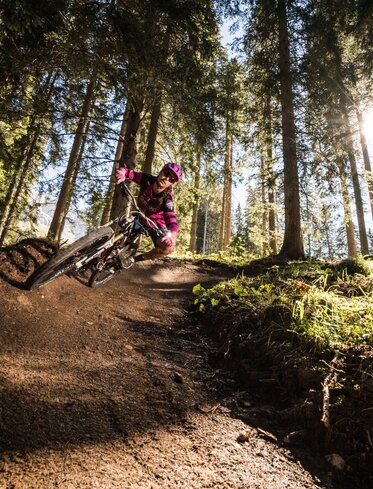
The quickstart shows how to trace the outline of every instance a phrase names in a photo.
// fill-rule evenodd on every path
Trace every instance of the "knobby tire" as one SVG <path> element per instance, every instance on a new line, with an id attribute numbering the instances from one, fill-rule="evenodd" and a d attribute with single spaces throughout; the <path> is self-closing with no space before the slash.
<path id="1" fill-rule="evenodd" d="M 105 268 L 102 270 L 96 271 L 91 277 L 88 282 L 88 286 L 92 288 L 95 288 L 104 284 L 113 278 L 114 276 L 115 275 L 121 271 L 120 269 L 116 269 L 110 270 L 109 268 Z"/>
<path id="2" fill-rule="evenodd" d="M 88 251 L 92 250 L 95 245 L 101 244 L 110 238 L 114 232 L 111 227 L 102 227 L 84 236 L 56 253 L 53 257 L 34 272 L 29 279 L 28 284 L 28 289 L 33 290 L 38 289 L 50 282 L 59 276 L 66 273 L 71 270 L 76 262 Z"/>
<path id="3" fill-rule="evenodd" d="M 105 268 L 98 271 L 91 276 L 88 282 L 88 285 L 93 288 L 95 288 L 104 284 L 110 280 L 118 273 L 122 271 L 121 269 L 113 268 L 109 265 Z M 139 246 L 141 238 L 139 234 L 134 240 L 132 244 L 134 244 L 137 246 L 131 251 L 130 256 L 134 256 Z"/>

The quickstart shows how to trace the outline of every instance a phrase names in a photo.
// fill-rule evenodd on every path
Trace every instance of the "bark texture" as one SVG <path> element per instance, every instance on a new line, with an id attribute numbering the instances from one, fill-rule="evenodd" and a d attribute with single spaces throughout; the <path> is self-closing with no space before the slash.
<path id="1" fill-rule="evenodd" d="M 366 139 L 363 128 L 363 119 L 360 110 L 357 110 L 357 114 L 359 129 L 360 140 L 365 168 L 367 184 L 368 188 L 370 204 L 371 212 L 373 218 L 373 175 L 370 160 Z"/>
<path id="2" fill-rule="evenodd" d="M 200 184 L 201 160 L 201 152 L 197 150 L 197 161 L 195 177 L 194 182 L 194 196 L 195 196 L 194 200 L 192 216 L 191 231 L 190 238 L 189 249 L 191 253 L 195 253 L 196 251 L 197 228 L 198 220 L 198 213 L 200 200 L 199 196 Z"/>
<path id="3" fill-rule="evenodd" d="M 348 257 L 352 258 L 356 258 L 357 250 L 354 229 L 354 225 L 352 219 L 352 215 L 350 198 L 347 185 L 347 181 L 345 167 L 345 162 L 342 160 L 340 160 L 338 166 L 341 185 L 342 196 L 343 202 L 344 216 L 345 230 L 346 228 L 347 243 Z"/>
<path id="4" fill-rule="evenodd" d="M 350 168 L 355 200 L 356 212 L 358 224 L 360 246 L 360 250 L 363 255 L 369 254 L 369 250 L 368 241 L 365 222 L 364 211 L 361 189 L 358 173 L 356 159 L 351 134 L 351 130 L 347 107 L 347 103 L 344 96 L 341 100 L 341 110 L 343 118 L 343 122 L 347 132 L 347 136 L 344 142 L 344 148 L 348 158 Z"/>
<path id="5" fill-rule="evenodd" d="M 121 155 L 119 161 L 119 166 L 125 166 L 130 169 L 135 169 L 138 150 L 139 139 L 140 135 L 140 130 L 143 118 L 144 99 L 140 98 L 133 98 L 128 100 L 128 118 L 126 126 L 125 136 Z M 114 192 L 111 210 L 110 219 L 118 217 L 129 210 L 128 203 L 121 193 L 120 186 L 116 186 Z"/>
<path id="6" fill-rule="evenodd" d="M 161 97 L 160 97 L 153 106 L 149 128 L 147 143 L 144 165 L 143 166 L 143 171 L 146 173 L 152 173 L 154 159 L 155 157 L 155 150 L 158 132 L 159 122 L 161 114 Z"/>
<path id="7" fill-rule="evenodd" d="M 268 189 L 268 201 L 267 205 L 268 215 L 269 244 L 268 249 L 269 254 L 273 255 L 277 254 L 276 216 L 275 199 L 275 177 L 273 171 L 273 148 L 272 125 L 271 100 L 270 95 L 267 95 L 265 100 L 264 117 L 265 150 L 265 156 L 266 186 Z"/>
<path id="8" fill-rule="evenodd" d="M 260 182 L 261 192 L 262 212 L 261 233 L 262 237 L 261 242 L 262 243 L 261 248 L 262 248 L 261 252 L 262 256 L 268 255 L 268 211 L 266 189 L 266 162 L 265 157 L 262 153 L 261 158 L 261 166 L 260 171 L 261 175 Z"/>
<path id="9" fill-rule="evenodd" d="M 292 87 L 292 75 L 291 71 L 288 32 L 286 5 L 286 0 L 278 0 L 279 40 L 280 95 L 281 105 L 282 129 L 284 169 L 285 222 L 284 240 L 279 254 L 284 257 L 291 259 L 304 259 L 304 253 L 303 238 L 301 231 L 301 223 L 298 168 L 296 149 L 296 134 L 293 103 L 294 97 Z"/>
<path id="10" fill-rule="evenodd" d="M 101 225 L 105 225 L 110 221 L 110 217 L 113 199 L 114 194 L 116 185 L 115 173 L 119 166 L 118 162 L 122 154 L 125 136 L 127 122 L 128 116 L 128 106 L 127 104 L 124 113 L 119 136 L 117 144 L 116 151 L 111 174 L 108 188 L 105 200 L 105 205 L 101 219 Z"/>
<path id="11" fill-rule="evenodd" d="M 225 155 L 224 176 L 223 197 L 221 218 L 219 248 L 223 252 L 227 247 L 231 238 L 232 212 L 232 185 L 233 163 L 233 138 L 230 126 L 229 116 L 227 116 L 226 125 L 226 142 Z"/>

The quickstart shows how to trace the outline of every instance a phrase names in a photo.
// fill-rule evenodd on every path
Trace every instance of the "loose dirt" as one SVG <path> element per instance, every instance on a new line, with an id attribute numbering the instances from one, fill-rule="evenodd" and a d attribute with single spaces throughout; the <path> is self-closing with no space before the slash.
<path id="1" fill-rule="evenodd" d="M 38 291 L 23 290 L 25 279 L 38 261 L 24 249 L 15 253 L 0 252 L 0 305 L 1 309 L 0 348 L 0 489 L 183 488 L 256 488 L 260 489 L 337 487 L 331 466 L 306 447 L 290 448 L 282 442 L 287 429 L 276 424 L 276 409 L 268 399 L 264 402 L 257 393 L 243 390 L 230 375 L 213 362 L 214 344 L 200 333 L 199 324 L 188 315 L 195 283 L 208 284 L 222 279 L 226 271 L 174 260 L 140 264 L 122 273 L 100 288 L 91 290 L 73 278 L 61 277 Z"/>

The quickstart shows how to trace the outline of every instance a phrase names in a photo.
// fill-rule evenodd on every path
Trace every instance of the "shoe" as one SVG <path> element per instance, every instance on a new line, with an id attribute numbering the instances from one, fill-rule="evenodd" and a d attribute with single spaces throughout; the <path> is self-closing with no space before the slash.
<path id="1" fill-rule="evenodd" d="M 133 256 L 129 256 L 125 257 L 120 254 L 117 256 L 119 257 L 120 265 L 122 269 L 127 269 L 131 267 L 135 262 L 135 260 Z"/>

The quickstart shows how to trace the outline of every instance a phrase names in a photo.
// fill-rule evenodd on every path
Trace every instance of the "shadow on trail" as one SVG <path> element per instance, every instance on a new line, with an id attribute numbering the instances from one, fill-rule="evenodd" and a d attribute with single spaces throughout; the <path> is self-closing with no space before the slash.
<path id="1" fill-rule="evenodd" d="M 47 448 L 61 451 L 69 447 L 119 440 L 126 442 L 144 433 L 165 429 L 171 425 L 188 427 L 188 417 L 194 413 L 205 416 L 213 416 L 214 410 L 222 406 L 228 408 L 230 416 L 242 419 L 252 427 L 260 428 L 275 450 L 281 447 L 283 436 L 290 429 L 276 422 L 276 409 L 267 400 L 264 404 L 259 391 L 244 390 L 216 360 L 216 348 L 210 339 L 202 335 L 199 324 L 191 320 L 165 326 L 162 320 L 139 321 L 119 312 L 116 322 L 103 324 L 95 329 L 87 326 L 87 333 L 93 336 L 85 347 L 76 339 L 62 349 L 36 345 L 32 353 L 18 346 L 10 352 L 9 347 L 0 345 L 0 353 L 7 366 L 4 377 L 0 379 L 0 452 L 7 452 L 16 456 Z M 191 300 L 190 292 L 195 282 L 186 275 L 178 284 L 167 280 L 167 269 L 161 265 L 147 271 L 133 269 L 127 274 L 132 287 L 139 292 L 138 301 L 151 297 L 154 302 L 147 307 L 157 315 L 156 301 L 174 297 Z M 318 477 L 327 488 L 326 467 L 321 463 L 318 467 L 315 455 L 308 450 L 288 449 L 292 459 L 300 462 L 310 474 Z M 115 279 L 102 288 L 97 289 L 101 295 L 95 295 L 95 291 L 81 289 L 82 302 L 91 300 L 104 303 L 120 290 L 125 292 L 125 271 L 120 282 Z M 234 440 L 238 434 L 229 432 L 228 436 Z M 137 305 L 132 296 L 131 305 L 135 310 Z M 74 323 L 68 323 L 68 329 L 74 327 Z M 356 489 L 365 487 L 354 484 Z M 56 294 L 61 298 L 58 286 Z"/>
<path id="2" fill-rule="evenodd" d="M 174 325 L 168 329 L 154 322 L 141 323 L 133 322 L 130 327 L 135 332 L 143 336 L 146 342 L 141 351 L 148 360 L 149 368 L 162 365 L 162 359 L 178 373 L 183 384 L 198 383 L 203 389 L 206 405 L 214 405 L 212 409 L 205 410 L 203 406 L 191 405 L 184 411 L 193 410 L 196 406 L 208 415 L 221 407 L 227 409 L 231 417 L 237 418 L 246 423 L 249 429 L 256 429 L 257 436 L 264 439 L 272 445 L 274 451 L 286 449 L 288 460 L 299 462 L 321 487 L 327 487 L 331 489 L 367 489 L 371 487 L 369 474 L 348 474 L 337 471 L 332 475 L 331 467 L 322 456 L 318 455 L 320 447 L 293 444 L 289 446 L 284 443 L 286 435 L 297 430 L 296 426 L 282 422 L 281 411 L 285 407 L 277 402 L 280 397 L 275 388 L 271 393 L 240 383 L 231 371 L 227 370 L 217 358 L 218 348 L 212 340 L 201 333 L 200 328 L 193 318 L 182 324 Z M 227 433 L 228 438 L 238 434 Z"/>
<path id="3" fill-rule="evenodd" d="M 58 279 L 43 291 L 49 301 L 57 300 L 58 308 L 47 316 L 48 304 L 46 297 L 40 304 L 45 313 L 44 323 L 40 325 L 38 319 L 30 324 L 27 314 L 20 314 L 22 323 L 8 322 L 2 333 L 5 340 L 0 346 L 0 354 L 4 375 L 0 380 L 0 452 L 27 453 L 46 448 L 63 450 L 65 446 L 91 444 L 119 439 L 128 440 L 142 433 L 163 428 L 171 424 L 183 424 L 195 406 L 210 401 L 204 387 L 188 381 L 188 365 L 197 358 L 194 344 L 180 349 L 176 335 L 172 342 L 172 353 L 169 347 L 167 326 L 153 322 L 145 323 L 146 335 L 142 334 L 144 323 L 123 315 L 118 316 L 119 321 L 107 322 L 108 313 L 99 320 L 100 303 L 105 314 L 105 303 L 118 295 L 118 291 L 124 291 L 127 278 L 131 284 L 130 295 L 134 290 L 145 291 L 149 297 L 164 295 L 153 289 L 164 286 L 150 278 L 165 272 L 161 265 L 144 270 L 124 272 L 101 288 L 91 289 L 81 286 L 74 280 Z M 75 324 L 68 312 L 75 294 L 81 301 L 73 308 L 84 307 L 84 303 L 94 300 L 92 322 Z M 38 306 L 39 292 L 31 292 L 23 297 Z M 189 295 L 194 282 L 188 281 L 183 284 Z M 182 364 L 183 383 L 176 374 Z M 59 329 L 57 336 L 53 331 L 54 327 Z"/>
<path id="4" fill-rule="evenodd" d="M 210 402 L 210 395 L 202 385 L 194 384 L 189 368 L 192 363 L 211 373 L 205 361 L 206 352 L 196 352 L 196 343 L 179 345 L 179 335 L 171 336 L 167 328 L 157 323 L 145 323 L 119 316 L 119 321 L 110 321 L 110 309 L 105 309 L 105 303 L 118 296 L 118 290 L 126 292 L 126 279 L 131 283 L 130 294 L 146 291 L 153 303 L 142 305 L 156 310 L 155 301 L 163 296 L 162 288 L 168 289 L 166 296 L 175 293 L 189 296 L 194 283 L 191 275 L 184 279 L 182 292 L 177 284 L 162 283 L 160 275 L 168 273 L 163 264 L 148 268 L 124 272 L 104 286 L 94 290 L 83 287 L 75 281 L 60 278 L 42 290 L 23 295 L 14 294 L 14 302 L 3 301 L 7 308 L 7 322 L 3 324 L 0 348 L 3 377 L 0 376 L 0 451 L 13 453 L 30 452 L 45 448 L 63 449 L 66 445 L 79 445 L 119 439 L 129 439 L 137 434 L 164 427 L 170 424 L 182 424 L 197 405 Z M 8 283 L 20 288 L 34 267 L 53 252 L 42 244 L 37 251 L 34 242 L 0 250 L 1 272 Z M 79 310 L 93 302 L 92 311 L 81 319 Z M 5 293 L 12 295 L 14 291 L 4 288 Z M 100 304 L 104 314 L 99 321 Z"/>
<path id="5" fill-rule="evenodd" d="M 82 362 L 77 360 L 74 352 L 64 354 L 63 358 L 56 353 L 43 356 L 43 360 L 31 358 L 17 365 L 13 359 L 8 378 L 0 378 L 0 451 L 29 452 L 44 448 L 61 448 L 65 445 L 78 445 L 126 438 L 173 423 L 182 422 L 194 400 L 199 397 L 199 393 L 190 391 L 186 384 L 179 384 L 173 380 L 173 366 L 165 367 L 163 359 L 149 358 L 146 354 L 147 346 L 138 345 L 123 352 L 117 351 L 100 356 L 100 364 L 94 359 L 89 351 L 81 353 Z"/>

